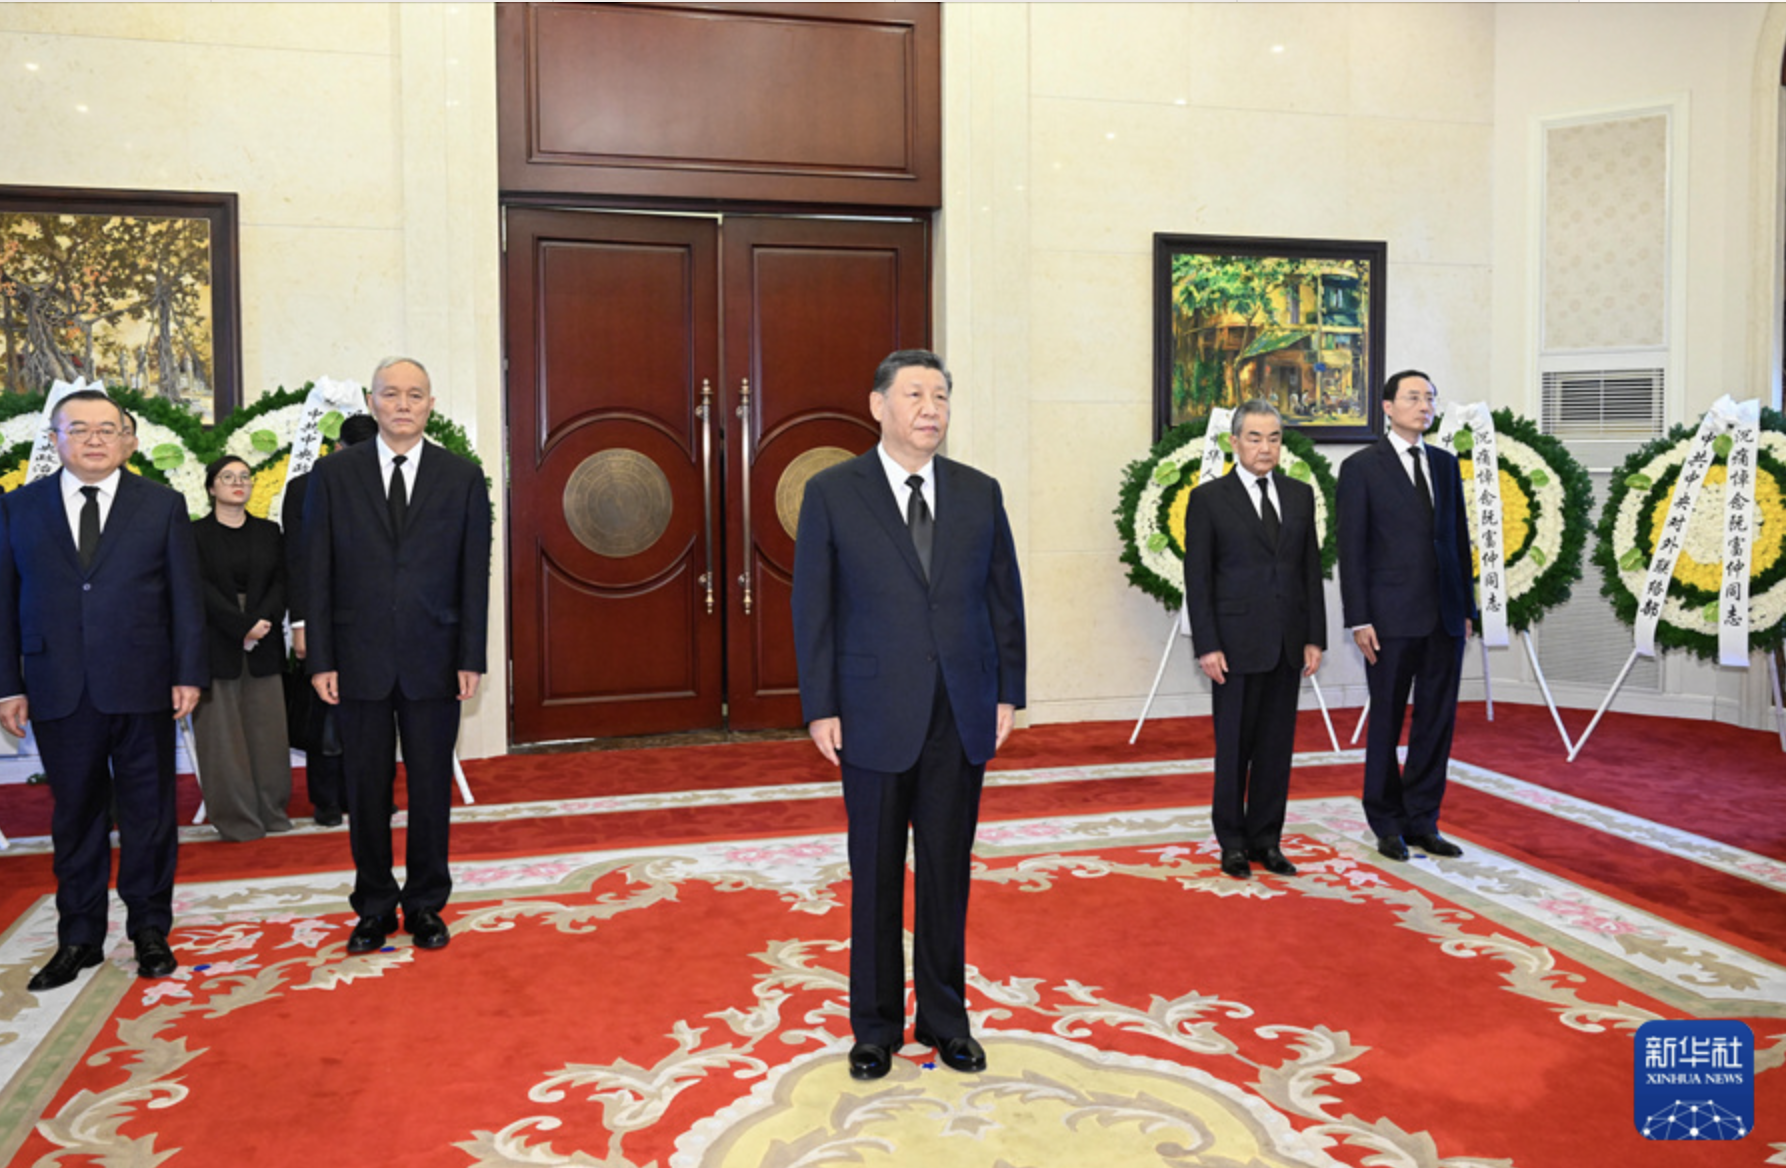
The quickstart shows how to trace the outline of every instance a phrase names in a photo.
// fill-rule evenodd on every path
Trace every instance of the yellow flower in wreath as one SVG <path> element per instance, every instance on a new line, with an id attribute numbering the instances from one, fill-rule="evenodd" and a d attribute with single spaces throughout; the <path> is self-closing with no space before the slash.
<path id="1" fill-rule="evenodd" d="M 1686 539 L 1676 562 L 1674 578 L 1684 584 L 1712 594 L 1723 588 L 1722 538 L 1727 467 L 1720 463 L 1707 471 L 1686 528 Z M 1786 498 L 1782 497 L 1781 485 L 1772 475 L 1762 474 L 1756 478 L 1756 524 L 1751 553 L 1751 577 L 1758 577 L 1774 566 L 1786 551 Z M 1663 529 L 1678 482 L 1659 497 L 1651 510 L 1647 555 L 1654 557 L 1659 532 Z"/>
<path id="2" fill-rule="evenodd" d="M 1173 546 L 1181 549 L 1185 547 L 1186 535 L 1186 518 L 1190 496 L 1197 485 L 1200 475 L 1199 471 L 1193 473 L 1188 481 L 1182 485 L 1171 499 L 1168 508 L 1167 531 L 1173 542 Z"/>
<path id="3" fill-rule="evenodd" d="M 283 486 L 290 460 L 289 452 L 254 468 L 253 476 L 253 491 L 247 506 L 249 513 L 261 518 L 270 518 L 271 509 Z"/>
<path id="4" fill-rule="evenodd" d="M 1498 475 L 1502 506 L 1502 548 L 1510 551 L 1526 546 L 1532 521 L 1532 507 L 1530 499 L 1515 477 L 1503 467 L 1498 467 Z M 1472 530 L 1472 569 L 1474 577 L 1480 578 L 1480 553 L 1476 545 L 1480 541 L 1475 529 L 1475 514 L 1473 510 L 1469 514 Z M 1461 480 L 1467 484 L 1473 483 L 1474 473 L 1473 460 L 1463 457 L 1459 462 Z"/>

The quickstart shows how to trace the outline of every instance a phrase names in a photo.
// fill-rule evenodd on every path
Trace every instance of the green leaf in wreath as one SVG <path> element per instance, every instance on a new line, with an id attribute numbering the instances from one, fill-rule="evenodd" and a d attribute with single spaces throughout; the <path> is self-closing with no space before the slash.
<path id="1" fill-rule="evenodd" d="M 1703 606 L 1700 612 L 1701 619 L 1709 624 L 1717 625 L 1719 621 L 1719 604 L 1716 600 Z"/>
<path id="2" fill-rule="evenodd" d="M 1528 473 L 1528 478 L 1534 488 L 1540 489 L 1549 485 L 1551 481 L 1550 476 L 1540 468 L 1534 468 Z"/>
<path id="3" fill-rule="evenodd" d="M 1153 480 L 1162 486 L 1176 481 L 1180 473 L 1180 465 L 1171 460 L 1163 460 L 1157 464 L 1153 473 Z"/>
<path id="4" fill-rule="evenodd" d="M 1455 449 L 1459 454 L 1467 453 L 1473 450 L 1474 444 L 1474 436 L 1472 431 L 1466 427 L 1456 431 L 1452 438 L 1452 442 Z"/>
<path id="5" fill-rule="evenodd" d="M 1230 433 L 1219 433 L 1217 436 L 1217 442 L 1219 447 L 1225 454 L 1232 453 L 1232 441 Z"/>
<path id="6" fill-rule="evenodd" d="M 1643 567 L 1646 562 L 1646 558 L 1641 548 L 1632 547 L 1618 560 L 1621 571 L 1634 571 Z"/>
<path id="7" fill-rule="evenodd" d="M 159 470 L 165 472 L 178 467 L 184 463 L 186 456 L 185 448 L 175 443 L 166 443 L 155 446 L 150 453 L 151 463 Z"/>
<path id="8" fill-rule="evenodd" d="M 338 441 L 341 426 L 345 418 L 339 410 L 331 410 L 324 414 L 319 421 L 319 428 L 324 437 L 332 442 Z"/>
<path id="9" fill-rule="evenodd" d="M 1156 553 L 1164 550 L 1169 546 L 1170 540 L 1168 535 L 1163 532 L 1155 532 L 1148 537 L 1147 545 L 1149 550 Z"/>
<path id="10" fill-rule="evenodd" d="M 255 450 L 265 454 L 270 454 L 277 450 L 279 444 L 278 435 L 270 429 L 261 429 L 253 432 L 250 437 L 250 443 Z"/>
<path id="11" fill-rule="evenodd" d="M 1288 468 L 1287 473 L 1288 477 L 1296 481 L 1307 483 L 1312 483 L 1314 478 L 1313 473 L 1308 464 L 1299 461 Z"/>
<path id="12" fill-rule="evenodd" d="M 1734 445 L 1733 440 L 1729 434 L 1717 436 L 1714 440 L 1713 447 L 1716 458 L 1721 459 L 1727 458 Z"/>
<path id="13" fill-rule="evenodd" d="M 1529 548 L 1527 555 L 1541 568 L 1547 564 L 1547 555 L 1539 548 L 1535 546 Z"/>
<path id="14" fill-rule="evenodd" d="M 1626 486 L 1634 490 L 1647 490 L 1653 486 L 1653 480 L 1650 476 L 1640 473 L 1634 473 L 1626 477 L 1625 482 Z"/>

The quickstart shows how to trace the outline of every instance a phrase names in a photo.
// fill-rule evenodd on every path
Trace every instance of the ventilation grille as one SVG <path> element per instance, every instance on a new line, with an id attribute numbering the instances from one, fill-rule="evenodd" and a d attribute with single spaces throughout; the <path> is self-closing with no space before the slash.
<path id="1" fill-rule="evenodd" d="M 1664 434 L 1664 370 L 1655 368 L 1602 371 L 1547 371 L 1541 376 L 1541 410 L 1543 431 L 1564 439 L 1650 439 Z"/>
<path id="2" fill-rule="evenodd" d="M 1631 629 L 1616 618 L 1609 601 L 1598 593 L 1602 579 L 1599 567 L 1590 560 L 1584 564 L 1584 577 L 1573 586 L 1571 598 L 1546 615 L 1534 633 L 1539 661 L 1549 683 L 1579 683 L 1603 688 L 1611 686 L 1634 646 Z M 1634 664 L 1623 687 L 1626 692 L 1661 693 L 1660 660 L 1640 657 Z M 1589 475 L 1594 489 L 1594 523 L 1598 522 L 1599 505 L 1609 491 L 1611 474 L 1594 473 Z"/>

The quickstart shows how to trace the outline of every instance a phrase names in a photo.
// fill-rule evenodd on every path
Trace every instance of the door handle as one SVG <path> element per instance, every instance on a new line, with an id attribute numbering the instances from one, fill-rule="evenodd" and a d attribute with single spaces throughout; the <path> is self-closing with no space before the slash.
<path id="1" fill-rule="evenodd" d="M 740 439 L 739 461 L 741 485 L 742 527 L 741 553 L 743 569 L 738 579 L 742 592 L 743 611 L 747 616 L 752 612 L 753 602 L 750 564 L 753 551 L 751 497 L 751 431 L 750 386 L 748 378 L 742 378 L 736 413 L 741 423 L 739 427 Z"/>
<path id="2" fill-rule="evenodd" d="M 705 551 L 705 569 L 698 581 L 705 591 L 705 605 L 707 614 L 712 616 L 714 609 L 713 527 L 712 434 L 713 419 L 712 400 L 713 392 L 710 379 L 703 378 L 700 403 L 695 412 L 701 423 L 701 455 L 704 511 L 703 520 Z"/>

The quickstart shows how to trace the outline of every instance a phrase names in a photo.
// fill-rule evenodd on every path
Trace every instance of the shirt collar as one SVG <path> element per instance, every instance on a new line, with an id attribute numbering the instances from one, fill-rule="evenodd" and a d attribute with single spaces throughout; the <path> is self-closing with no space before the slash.
<path id="1" fill-rule="evenodd" d="M 1240 477 L 1249 492 L 1256 490 L 1256 483 L 1263 480 L 1268 481 L 1269 475 L 1263 476 L 1255 475 L 1236 460 L 1232 472 Z"/>
<path id="2" fill-rule="evenodd" d="M 1423 447 L 1424 442 L 1407 443 L 1395 430 L 1389 429 L 1386 435 L 1395 446 L 1398 457 L 1406 457 L 1408 449 Z"/>
<path id="3" fill-rule="evenodd" d="M 913 472 L 909 472 L 891 457 L 883 443 L 877 443 L 876 449 L 885 472 L 891 481 L 903 486 Z M 916 472 L 924 479 L 927 486 L 934 486 L 935 460 L 933 456 Z"/>
<path id="4" fill-rule="evenodd" d="M 62 492 L 66 498 L 73 498 L 79 495 L 81 487 L 89 485 L 97 486 L 102 497 L 109 499 L 115 495 L 123 471 L 121 467 L 115 469 L 98 483 L 88 484 L 83 482 L 65 468 L 61 471 L 62 479 Z"/>
<path id="5" fill-rule="evenodd" d="M 396 454 L 386 442 L 382 434 L 375 438 L 377 446 L 381 468 L 389 468 L 393 464 Z M 425 439 L 416 443 L 406 454 L 406 464 L 413 467 L 419 465 L 420 457 L 423 449 L 427 444 Z"/>

